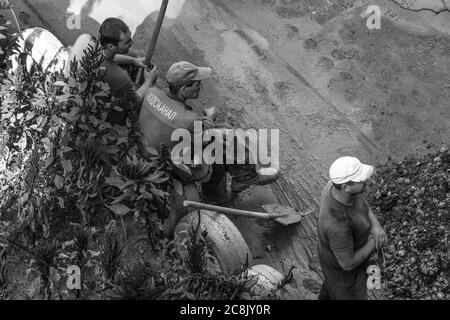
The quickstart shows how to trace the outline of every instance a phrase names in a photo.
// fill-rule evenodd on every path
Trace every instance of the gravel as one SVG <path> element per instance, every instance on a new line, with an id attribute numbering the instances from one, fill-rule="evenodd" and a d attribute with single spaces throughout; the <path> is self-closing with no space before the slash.
<path id="1" fill-rule="evenodd" d="M 372 258 L 372 262 L 380 266 L 382 273 L 382 281 L 388 299 L 411 299 L 444 300 L 450 299 L 450 249 L 448 241 L 450 225 L 450 155 L 447 147 L 443 146 L 438 152 L 419 158 L 407 158 L 403 161 L 396 163 L 388 163 L 380 167 L 371 184 L 368 199 L 375 214 L 387 233 L 388 241 L 386 247 L 379 251 Z"/>

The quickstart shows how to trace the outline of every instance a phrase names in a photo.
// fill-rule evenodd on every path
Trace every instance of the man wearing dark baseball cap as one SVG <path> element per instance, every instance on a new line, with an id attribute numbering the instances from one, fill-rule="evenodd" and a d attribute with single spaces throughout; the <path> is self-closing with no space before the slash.
<path id="1" fill-rule="evenodd" d="M 330 299 L 335 300 L 367 300 L 367 276 L 366 271 L 371 252 L 386 243 L 386 235 L 369 206 L 363 194 L 366 189 L 367 183 L 374 172 L 374 167 L 363 163 L 355 157 L 342 157 L 333 162 L 329 171 L 330 180 L 322 192 L 318 226 L 319 250 L 319 259 L 325 279 L 319 296 L 320 300 Z"/>
<path id="2" fill-rule="evenodd" d="M 204 110 L 203 115 L 199 115 L 187 104 L 187 100 L 198 98 L 201 86 L 201 81 L 210 78 L 213 70 L 208 67 L 200 67 L 186 61 L 181 61 L 172 65 L 167 72 L 166 77 L 169 88 L 167 93 L 157 88 L 153 87 L 148 90 L 143 103 L 139 119 L 139 126 L 143 135 L 143 145 L 159 150 L 161 144 L 167 145 L 170 149 L 179 143 L 171 140 L 172 132 L 176 129 L 186 129 L 192 134 L 191 141 L 203 141 L 203 132 L 195 132 L 194 127 L 194 121 L 201 121 L 203 131 L 214 128 L 221 129 L 225 128 L 232 129 L 231 125 L 225 122 L 220 123 L 215 121 L 215 107 Z M 256 169 L 255 165 L 230 165 L 218 164 L 208 165 L 204 164 L 198 165 L 188 165 L 192 175 L 186 176 L 183 172 L 175 171 L 176 176 L 186 183 L 193 181 L 204 181 L 202 188 L 202 193 L 206 201 L 210 203 L 220 204 L 231 200 L 235 193 L 239 192 L 251 185 L 261 185 L 273 182 L 278 176 L 277 174 L 269 175 L 261 175 Z M 230 172 L 232 179 L 231 185 L 233 193 L 228 193 L 226 182 L 226 171 Z M 193 155 L 199 157 L 203 155 Z"/>
<path id="3" fill-rule="evenodd" d="M 212 72 L 211 68 L 207 67 L 199 67 L 189 62 L 181 61 L 172 65 L 167 72 L 166 77 L 170 90 L 166 92 L 156 87 L 149 88 L 144 97 L 142 106 L 138 120 L 144 146 L 160 151 L 161 145 L 165 145 L 170 149 L 178 143 L 171 140 L 172 132 L 177 129 L 185 129 L 190 132 L 194 132 L 193 121 L 201 121 L 204 129 L 212 128 L 213 122 L 211 110 L 205 110 L 203 115 L 199 115 L 185 102 L 189 99 L 197 99 L 200 91 L 201 81 L 210 77 Z M 190 167 L 190 174 L 184 172 L 176 169 L 175 174 L 181 180 L 185 179 L 185 182 L 201 180 L 210 174 L 211 169 L 204 165 Z"/>
<path id="4" fill-rule="evenodd" d="M 199 67 L 189 62 L 185 61 L 181 61 L 174 64 L 170 67 L 166 75 L 167 82 L 173 86 L 180 86 L 184 84 L 189 82 L 200 81 L 210 78 L 213 70 L 209 67 Z M 186 96 L 182 98 L 187 98 Z"/>

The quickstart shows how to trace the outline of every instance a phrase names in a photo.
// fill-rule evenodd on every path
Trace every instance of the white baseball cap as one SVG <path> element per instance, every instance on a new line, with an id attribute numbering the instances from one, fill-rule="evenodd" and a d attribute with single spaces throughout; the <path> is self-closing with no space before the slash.
<path id="1" fill-rule="evenodd" d="M 350 181 L 357 182 L 363 182 L 369 179 L 372 175 L 374 171 L 374 167 L 366 164 L 362 164 L 359 159 L 353 157 L 345 156 L 347 157 L 342 157 L 333 162 L 333 164 L 331 165 L 329 173 L 331 181 L 336 184 L 343 184 Z"/>

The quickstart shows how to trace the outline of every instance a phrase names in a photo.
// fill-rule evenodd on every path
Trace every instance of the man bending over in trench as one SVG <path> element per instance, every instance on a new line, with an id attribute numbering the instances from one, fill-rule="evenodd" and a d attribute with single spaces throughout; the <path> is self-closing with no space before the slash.
<path id="1" fill-rule="evenodd" d="M 139 126 L 143 134 L 143 144 L 158 151 L 162 143 L 171 149 L 178 143 L 171 140 L 172 132 L 177 129 L 187 129 L 191 134 L 191 141 L 196 141 L 195 133 L 203 136 L 203 132 L 196 133 L 194 129 L 194 121 L 202 122 L 203 131 L 213 128 L 232 128 L 229 124 L 214 122 L 214 108 L 205 110 L 204 115 L 197 115 L 191 106 L 187 105 L 187 100 L 198 98 L 201 86 L 201 81 L 210 78 L 212 71 L 210 67 L 199 67 L 185 61 L 173 64 L 168 71 L 166 77 L 169 88 L 167 93 L 155 87 L 149 89 L 144 99 L 139 118 Z M 190 175 L 180 171 L 174 173 L 182 182 L 203 181 L 202 190 L 204 200 L 209 203 L 221 204 L 230 201 L 236 193 L 241 191 L 252 185 L 262 185 L 270 183 L 276 180 L 278 173 L 270 175 L 260 175 L 254 165 L 232 165 L 218 164 L 210 165 L 202 164 L 196 166 L 192 165 L 188 166 L 191 171 Z M 226 177 L 227 170 L 232 175 L 232 193 L 227 192 Z M 201 136 L 199 141 L 203 141 Z"/>
<path id="2" fill-rule="evenodd" d="M 322 192 L 318 225 L 319 251 L 320 264 L 325 278 L 318 300 L 367 300 L 367 276 L 366 272 L 371 252 L 386 243 L 386 235 L 363 195 L 368 181 L 373 173 L 374 167 L 363 164 L 355 157 L 343 157 L 336 160 L 330 167 L 330 180 Z"/>

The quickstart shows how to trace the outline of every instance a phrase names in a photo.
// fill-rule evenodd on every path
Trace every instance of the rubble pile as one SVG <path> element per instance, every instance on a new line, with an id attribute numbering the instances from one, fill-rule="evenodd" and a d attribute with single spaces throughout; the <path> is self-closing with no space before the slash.
<path id="1" fill-rule="evenodd" d="M 450 299 L 450 248 L 449 244 L 450 222 L 450 154 L 445 144 L 437 153 L 420 158 L 408 158 L 398 163 L 389 163 L 379 168 L 370 188 L 368 201 L 386 232 L 388 237 L 388 244 L 374 256 L 374 261 L 382 270 L 381 277 L 384 288 L 387 292 L 387 298 L 394 299 L 412 299 L 443 300 Z"/>

